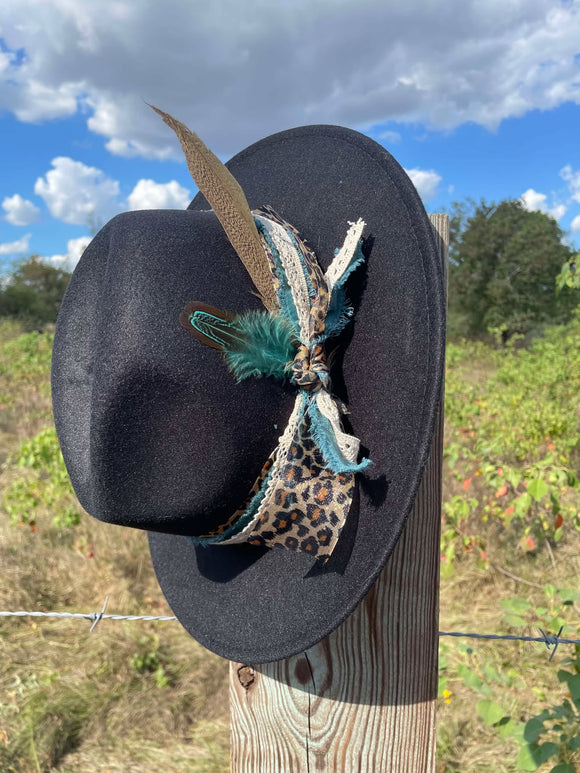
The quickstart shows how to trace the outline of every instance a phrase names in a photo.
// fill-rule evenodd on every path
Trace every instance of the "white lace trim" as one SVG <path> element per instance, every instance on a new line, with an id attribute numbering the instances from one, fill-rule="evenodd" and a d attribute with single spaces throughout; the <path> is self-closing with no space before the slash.
<path id="1" fill-rule="evenodd" d="M 356 463 L 358 456 L 360 444 L 360 440 L 354 436 L 348 434 L 343 431 L 340 415 L 336 400 L 326 391 L 322 389 L 317 392 L 315 397 L 317 406 L 321 413 L 330 423 L 333 429 L 336 440 L 341 453 L 349 462 Z"/>
<path id="2" fill-rule="evenodd" d="M 360 240 L 363 230 L 366 224 L 360 217 L 359 220 L 355 222 L 348 221 L 350 226 L 342 246 L 330 265 L 326 272 L 325 277 L 330 293 L 336 283 L 342 276 L 349 265 Z"/>
<path id="3" fill-rule="evenodd" d="M 299 253 L 287 231 L 278 223 L 259 216 L 260 223 L 264 226 L 277 250 L 291 290 L 298 317 L 302 342 L 307 344 L 309 340 L 310 324 L 310 303 L 308 288 Z"/>

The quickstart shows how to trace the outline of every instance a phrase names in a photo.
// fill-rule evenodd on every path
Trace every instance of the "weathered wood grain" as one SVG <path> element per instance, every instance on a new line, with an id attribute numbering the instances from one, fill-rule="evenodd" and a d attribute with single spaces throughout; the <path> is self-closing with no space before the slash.
<path id="1" fill-rule="evenodd" d="M 230 668 L 231 726 L 231 770 L 235 773 L 386 773 L 427 773 L 435 770 L 435 736 L 437 681 L 439 554 L 443 420 L 441 409 L 427 467 L 407 526 L 381 576 L 359 606 L 338 630 L 302 655 L 256 668 L 233 662 Z M 447 268 L 448 216 L 436 214 L 430 218 L 437 235 L 443 266 Z M 420 562 L 416 557 L 416 545 L 424 547 Z"/>

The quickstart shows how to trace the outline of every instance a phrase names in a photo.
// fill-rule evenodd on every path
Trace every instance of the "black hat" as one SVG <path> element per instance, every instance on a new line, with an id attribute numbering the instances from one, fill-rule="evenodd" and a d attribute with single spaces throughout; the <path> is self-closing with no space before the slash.
<path id="1" fill-rule="evenodd" d="M 53 351 L 52 388 L 55 425 L 72 484 L 84 509 L 102 521 L 148 530 L 154 568 L 169 605 L 189 633 L 211 650 L 231 660 L 258 663 L 284 658 L 305 650 L 336 628 L 366 594 L 393 550 L 412 505 L 428 455 L 438 407 L 444 363 L 444 293 L 439 255 L 428 217 L 412 183 L 390 154 L 367 136 L 336 126 L 307 126 L 272 135 L 237 154 L 224 168 L 187 127 L 162 114 L 179 136 L 200 192 L 185 211 L 140 211 L 118 215 L 97 234 L 78 263 L 60 308 Z M 274 366 L 254 366 L 256 342 L 275 360 Z M 253 335 L 250 365 L 240 351 Z M 301 323 L 297 286 L 302 286 L 305 306 Z M 296 264 L 284 262 L 286 242 Z M 304 325 L 312 326 L 305 342 Z"/>

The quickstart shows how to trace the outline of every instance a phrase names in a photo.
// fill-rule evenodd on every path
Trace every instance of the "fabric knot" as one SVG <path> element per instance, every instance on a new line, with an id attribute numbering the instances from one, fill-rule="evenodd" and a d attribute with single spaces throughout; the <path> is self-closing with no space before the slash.
<path id="1" fill-rule="evenodd" d="M 310 348 L 308 346 L 301 344 L 298 349 L 297 353 L 292 364 L 292 380 L 299 388 L 309 392 L 316 392 L 322 388 L 328 391 L 330 386 L 330 379 L 328 367 L 326 361 L 324 347 L 322 344 L 316 344 Z"/>

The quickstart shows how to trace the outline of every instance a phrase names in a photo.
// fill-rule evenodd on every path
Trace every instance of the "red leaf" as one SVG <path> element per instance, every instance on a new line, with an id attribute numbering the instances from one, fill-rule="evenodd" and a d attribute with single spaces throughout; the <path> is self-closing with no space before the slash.
<path id="1" fill-rule="evenodd" d="M 535 546 L 533 539 L 532 539 L 529 535 L 526 540 L 528 546 L 530 550 L 534 550 Z"/>
<path id="2" fill-rule="evenodd" d="M 468 489 L 472 479 L 472 477 L 468 477 L 470 478 L 466 478 L 463 482 L 463 486 L 464 490 L 466 490 Z"/>
<path id="3" fill-rule="evenodd" d="M 555 529 L 558 529 L 562 527 L 563 523 L 563 519 L 562 514 L 558 513 L 555 520 Z"/>
<path id="4" fill-rule="evenodd" d="M 495 493 L 495 497 L 501 497 L 506 495 L 508 491 L 508 487 L 507 484 L 499 488 Z"/>

